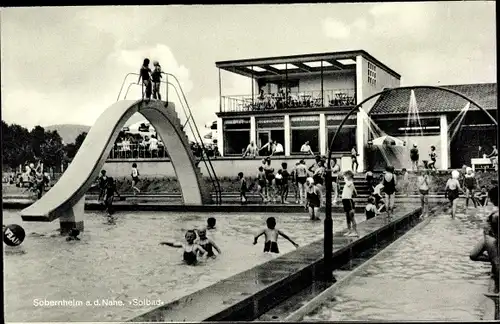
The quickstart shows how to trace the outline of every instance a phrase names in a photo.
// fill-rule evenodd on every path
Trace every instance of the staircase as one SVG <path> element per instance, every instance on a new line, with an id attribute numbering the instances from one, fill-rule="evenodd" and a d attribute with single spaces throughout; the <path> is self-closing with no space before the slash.
<path id="1" fill-rule="evenodd" d="M 371 189 L 368 183 L 365 178 L 365 174 L 361 174 L 359 175 L 355 175 L 353 181 L 358 194 L 358 197 L 367 197 L 370 195 Z M 338 195 L 340 199 L 342 192 L 342 191 L 345 184 L 345 181 L 342 177 L 339 182 L 339 193 Z"/>

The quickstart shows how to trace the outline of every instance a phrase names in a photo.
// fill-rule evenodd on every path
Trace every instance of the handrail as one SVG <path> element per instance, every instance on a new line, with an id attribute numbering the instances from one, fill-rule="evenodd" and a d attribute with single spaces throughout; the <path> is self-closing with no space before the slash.
<path id="1" fill-rule="evenodd" d="M 215 179 L 216 191 L 217 196 L 219 201 L 217 203 L 221 204 L 221 189 L 219 180 L 217 176 L 214 168 L 208 155 L 205 157 L 206 154 L 202 154 L 202 158 L 208 170 L 212 172 Z M 206 149 L 202 138 L 196 123 L 189 123 L 190 128 L 193 134 L 193 135 L 197 135 L 200 142 L 202 148 L 202 152 L 205 153 Z M 178 80 L 174 74 L 166 73 L 167 76 L 171 76 L 176 82 L 178 84 L 185 103 L 189 112 L 189 116 L 187 118 L 192 120 L 192 112 L 190 108 L 184 92 Z M 196 132 L 196 134 L 193 130 L 192 124 L 194 124 L 194 129 Z M 210 166 L 210 169 L 207 167 Z M 207 164 L 208 161 L 208 166 Z"/>
<path id="2" fill-rule="evenodd" d="M 189 123 L 190 129 L 196 141 L 196 137 L 198 137 L 198 143 L 202 148 L 202 154 L 201 159 L 205 164 L 207 168 L 208 174 L 216 192 L 217 204 L 220 204 L 222 200 L 220 183 L 212 163 L 209 157 L 206 153 L 206 148 L 196 123 L 192 123 L 189 121 L 193 121 L 193 116 L 184 92 L 177 78 L 173 74 L 162 72 L 162 74 L 166 75 L 166 80 L 161 82 L 166 84 L 166 101 L 168 105 L 168 86 L 171 85 L 175 90 L 180 102 L 183 112 L 187 119 L 183 127 L 184 130 L 185 125 Z M 117 102 L 119 100 L 121 95 L 127 78 L 131 75 L 141 76 L 137 73 L 130 72 L 126 75 L 123 82 L 117 98 Z M 181 90 L 182 98 L 179 94 L 176 85 L 167 81 L 170 75 L 176 82 Z M 126 98 L 130 89 L 132 85 L 138 83 L 132 82 L 127 88 L 124 98 Z M 183 100 L 187 104 L 184 106 Z M 192 125 L 192 124 L 194 124 L 194 130 Z M 144 91 L 141 92 L 144 94 Z"/>

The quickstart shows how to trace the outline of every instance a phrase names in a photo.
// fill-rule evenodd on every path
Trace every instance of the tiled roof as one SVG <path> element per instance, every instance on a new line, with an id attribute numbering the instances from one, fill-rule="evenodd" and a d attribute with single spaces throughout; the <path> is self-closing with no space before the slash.
<path id="1" fill-rule="evenodd" d="M 414 90 L 419 113 L 454 112 L 460 112 L 467 103 L 466 100 L 454 94 L 442 90 L 429 88 L 419 88 Z M 487 110 L 497 110 L 497 83 L 484 83 L 482 84 L 448 85 L 440 87 L 451 89 L 461 93 L 475 101 L 480 105 Z M 369 115 L 407 114 L 408 112 L 411 94 L 411 89 L 405 89 L 401 90 L 396 90 L 386 94 L 381 95 L 371 110 Z M 475 105 L 471 105 L 469 110 L 480 110 Z"/>

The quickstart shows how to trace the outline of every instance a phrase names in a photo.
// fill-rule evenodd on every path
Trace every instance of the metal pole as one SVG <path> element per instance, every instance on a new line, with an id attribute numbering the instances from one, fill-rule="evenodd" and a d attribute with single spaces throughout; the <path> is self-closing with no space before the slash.
<path id="1" fill-rule="evenodd" d="M 254 108 L 254 74 L 253 70 L 254 72 L 253 66 L 251 67 L 252 71 L 252 75 L 251 73 L 252 77 L 252 111 Z"/>
<path id="2" fill-rule="evenodd" d="M 219 67 L 219 104 L 220 112 L 222 112 L 222 103 L 221 86 L 221 71 Z"/>
<path id="3" fill-rule="evenodd" d="M 321 98 L 322 108 L 324 105 L 324 97 L 323 90 L 324 92 L 323 85 L 323 61 L 321 61 Z"/>

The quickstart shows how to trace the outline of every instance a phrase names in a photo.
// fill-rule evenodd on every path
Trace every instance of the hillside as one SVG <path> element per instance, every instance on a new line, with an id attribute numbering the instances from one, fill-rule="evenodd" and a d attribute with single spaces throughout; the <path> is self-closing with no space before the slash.
<path id="1" fill-rule="evenodd" d="M 90 130 L 90 126 L 74 124 L 63 124 L 59 125 L 56 125 L 46 126 L 43 128 L 47 131 L 52 131 L 56 130 L 58 132 L 62 139 L 64 144 L 66 144 L 73 143 L 78 135 L 83 132 L 87 132 Z"/>

